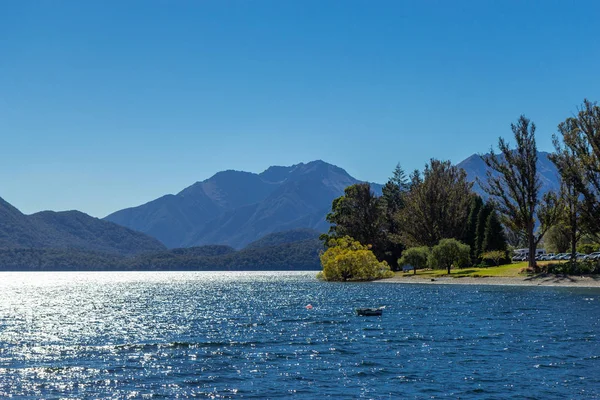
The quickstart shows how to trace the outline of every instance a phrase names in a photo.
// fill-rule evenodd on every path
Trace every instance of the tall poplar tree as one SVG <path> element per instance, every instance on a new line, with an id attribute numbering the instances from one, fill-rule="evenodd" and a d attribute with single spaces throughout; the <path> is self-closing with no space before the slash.
<path id="1" fill-rule="evenodd" d="M 583 197 L 583 201 L 580 205 L 580 224 L 582 230 L 600 239 L 600 193 L 600 107 L 595 103 L 591 102 L 586 99 L 576 116 L 567 119 L 558 126 L 558 130 L 564 144 L 564 149 L 559 141 L 559 137 L 555 135 L 554 142 L 558 154 L 552 159 L 558 167 L 564 182 L 568 185 L 572 185 L 574 190 Z"/>
<path id="2" fill-rule="evenodd" d="M 564 235 L 568 238 L 571 255 L 571 262 L 576 262 L 577 244 L 583 233 L 583 226 L 587 221 L 582 221 L 582 209 L 584 206 L 581 198 L 582 194 L 578 188 L 578 183 L 583 181 L 584 170 L 580 159 L 574 154 L 572 149 L 561 145 L 556 135 L 554 135 L 553 140 L 556 152 L 550 156 L 550 160 L 556 165 L 561 175 L 561 191 L 560 193 L 563 206 L 561 217 L 559 222 L 561 226 L 554 229 L 553 235 L 553 239 L 557 239 Z M 565 122 L 559 125 L 559 130 L 570 130 L 569 124 Z M 586 230 L 593 232 L 597 224 L 595 220 L 590 225 L 591 229 Z"/>
<path id="3" fill-rule="evenodd" d="M 529 268 L 537 272 L 538 268 L 535 259 L 536 249 L 539 242 L 548 228 L 553 225 L 559 214 L 557 194 L 550 192 L 541 197 L 540 190 L 541 185 L 537 170 L 537 163 L 538 157 L 535 136 L 535 124 L 531 123 L 525 116 L 521 116 L 516 123 L 511 125 L 517 147 L 513 150 L 503 138 L 499 138 L 498 145 L 501 155 L 496 155 L 492 150 L 490 155 L 482 158 L 491 170 L 487 174 L 487 185 L 483 185 L 484 190 L 496 201 L 499 210 L 504 217 L 503 221 L 509 229 L 523 232 L 527 240 L 529 253 Z M 540 227 L 536 235 L 536 217 L 540 222 Z"/>

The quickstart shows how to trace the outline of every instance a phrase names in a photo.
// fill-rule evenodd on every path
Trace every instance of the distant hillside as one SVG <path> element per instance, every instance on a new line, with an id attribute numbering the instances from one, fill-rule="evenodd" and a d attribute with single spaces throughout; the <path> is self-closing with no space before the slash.
<path id="1" fill-rule="evenodd" d="M 312 239 L 318 239 L 321 233 L 311 229 L 295 229 L 288 231 L 273 233 L 247 245 L 244 250 L 273 246 Z"/>
<path id="2" fill-rule="evenodd" d="M 560 176 L 556 167 L 548 157 L 550 153 L 544 152 L 538 152 L 538 161 L 537 165 L 538 171 L 542 185 L 541 192 L 545 193 L 549 191 L 558 191 L 560 188 Z M 487 198 L 487 194 L 482 189 L 477 180 L 479 179 L 486 183 L 488 168 L 480 155 L 474 154 L 456 165 L 462 168 L 466 171 L 468 180 L 474 183 L 473 190 L 485 198 Z"/>
<path id="3" fill-rule="evenodd" d="M 0 248 L 0 271 L 69 271 L 73 270 L 86 271 L 125 270 L 131 269 L 127 266 L 127 257 L 117 254 L 104 253 L 78 249 L 44 248 L 14 248 L 6 249 Z"/>
<path id="4" fill-rule="evenodd" d="M 258 247 L 212 256 L 200 256 L 206 246 L 196 247 L 192 253 L 180 253 L 175 249 L 155 254 L 140 255 L 127 262 L 127 269 L 142 270 L 268 270 L 320 270 L 319 251 L 323 248 L 322 243 L 317 239 L 306 240 L 265 247 Z"/>
<path id="5" fill-rule="evenodd" d="M 75 249 L 27 248 L 0 249 L 0 271 L 5 270 L 51 271 L 58 270 L 220 270 L 320 270 L 319 253 L 323 244 L 316 238 L 291 241 L 259 247 L 255 246 L 238 251 L 228 246 L 212 245 L 159 251 L 131 256 L 127 256 Z M 291 240 L 294 236 L 301 239 L 297 232 L 276 234 L 279 239 L 267 238 L 264 243 L 274 243 L 283 240 Z"/>
<path id="6" fill-rule="evenodd" d="M 259 174 L 236 171 L 219 172 L 209 179 L 194 184 L 175 195 L 167 195 L 140 206 L 115 212 L 104 219 L 150 235 L 158 239 L 169 248 L 190 247 L 208 244 L 219 244 L 228 245 L 238 249 L 270 233 L 301 228 L 312 229 L 323 233 L 329 228 L 324 216 L 330 211 L 332 200 L 342 195 L 345 187 L 360 182 L 341 168 L 319 160 L 307 163 L 301 163 L 289 167 L 277 166 L 271 167 Z M 373 190 L 380 195 L 381 185 L 372 184 Z"/>
<path id="7" fill-rule="evenodd" d="M 132 255 L 147 252 L 164 250 L 164 246 L 159 241 L 144 234 L 123 227 L 116 224 L 92 217 L 77 211 L 55 212 L 47 211 L 29 215 L 22 214 L 19 210 L 0 198 L 0 249 L 34 248 L 39 249 L 68 249 L 82 251 L 90 251 L 124 255 Z"/>

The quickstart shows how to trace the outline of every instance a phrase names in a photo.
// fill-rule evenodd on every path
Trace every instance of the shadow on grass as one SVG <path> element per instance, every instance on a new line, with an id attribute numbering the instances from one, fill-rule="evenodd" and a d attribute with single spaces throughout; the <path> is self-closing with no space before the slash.
<path id="1" fill-rule="evenodd" d="M 451 272 L 451 275 L 457 276 L 473 274 L 474 273 L 479 272 L 478 270 L 474 269 L 466 269 L 464 270 L 457 271 L 455 272 Z"/>

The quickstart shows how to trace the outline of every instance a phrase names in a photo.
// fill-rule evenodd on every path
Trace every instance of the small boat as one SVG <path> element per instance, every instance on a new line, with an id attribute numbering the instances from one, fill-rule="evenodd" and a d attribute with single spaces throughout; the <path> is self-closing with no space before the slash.
<path id="1" fill-rule="evenodd" d="M 362 316 L 381 316 L 383 311 L 384 307 L 381 307 L 377 308 L 357 308 L 356 311 L 357 315 Z"/>

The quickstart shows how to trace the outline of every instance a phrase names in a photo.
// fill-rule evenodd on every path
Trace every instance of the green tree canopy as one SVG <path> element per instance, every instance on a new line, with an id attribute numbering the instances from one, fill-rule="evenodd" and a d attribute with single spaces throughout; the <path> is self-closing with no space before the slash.
<path id="1" fill-rule="evenodd" d="M 486 220 L 483 243 L 482 241 L 481 252 L 484 253 L 492 251 L 498 251 L 505 252 L 507 248 L 506 238 L 504 232 L 504 228 L 500 222 L 496 211 L 492 209 Z"/>
<path id="2" fill-rule="evenodd" d="M 379 262 L 373 253 L 368 247 L 349 237 L 346 236 L 341 238 L 331 239 L 328 245 L 329 247 L 320 257 L 323 270 L 318 276 L 319 278 L 330 281 L 343 281 L 354 280 L 358 281 L 379 279 L 394 276 L 386 262 Z"/>
<path id="3" fill-rule="evenodd" d="M 473 183 L 467 182 L 465 170 L 452 165 L 449 161 L 441 161 L 433 159 L 425 168 L 422 181 L 419 177 L 413 177 L 410 190 L 405 197 L 405 207 L 401 211 L 398 216 L 402 226 L 407 243 L 418 246 L 419 245 L 432 246 L 436 244 L 443 238 L 451 237 L 462 238 L 464 234 L 472 194 L 471 189 Z"/>
<path id="4" fill-rule="evenodd" d="M 428 259 L 430 253 L 430 249 L 424 245 L 420 247 L 414 247 L 406 249 L 403 253 L 402 258 L 397 262 L 402 266 L 409 265 L 414 267 L 414 275 L 417 269 L 421 269 L 427 267 Z"/>
<path id="5" fill-rule="evenodd" d="M 559 124 L 558 129 L 560 136 L 553 134 L 553 142 L 556 152 L 550 156 L 561 175 L 561 198 L 564 205 L 563 213 L 559 222 L 567 228 L 560 233 L 568 233 L 572 255 L 571 260 L 575 262 L 577 242 L 584 234 L 591 234 L 600 238 L 600 226 L 597 222 L 600 218 L 600 146 L 600 108 L 596 104 L 585 100 L 583 106 L 576 117 L 572 117 Z M 562 137 L 564 146 L 560 141 Z"/>
<path id="6" fill-rule="evenodd" d="M 477 217 L 477 221 L 475 235 L 475 248 L 471 252 L 475 255 L 474 259 L 480 259 L 481 255 L 483 252 L 483 244 L 485 236 L 486 227 L 487 219 L 494 209 L 492 203 L 488 201 L 481 206 Z"/>
<path id="7" fill-rule="evenodd" d="M 383 258 L 390 266 L 394 270 L 398 269 L 397 261 L 405 247 L 402 240 L 401 235 L 402 228 L 395 215 L 404 207 L 404 198 L 409 186 L 407 177 L 399 163 L 393 171 L 393 175 L 383 187 L 381 200 L 384 211 L 384 217 L 383 228 L 385 232 L 383 240 Z"/>
<path id="8" fill-rule="evenodd" d="M 470 250 L 469 246 L 464 244 L 457 240 L 449 238 L 440 240 L 439 244 L 433 246 L 429 259 L 429 266 L 434 269 L 447 268 L 448 273 L 449 275 L 452 266 L 460 268 L 469 264 L 470 260 Z"/>
<path id="9" fill-rule="evenodd" d="M 545 249 L 549 252 L 560 253 L 564 253 L 568 251 L 570 247 L 571 243 L 571 237 L 569 228 L 565 224 L 559 223 L 549 229 L 544 237 Z"/>
<path id="10" fill-rule="evenodd" d="M 578 164 L 558 162 L 557 166 L 563 178 L 570 179 L 584 198 L 582 211 L 586 233 L 600 236 L 600 225 L 596 222 L 600 220 L 600 107 L 595 103 L 591 102 L 586 99 L 576 116 L 569 118 L 559 125 L 558 129 L 564 143 L 565 150 L 569 150 L 567 154 L 572 154 Z M 560 158 L 563 149 L 555 136 L 555 145 Z"/>
<path id="11" fill-rule="evenodd" d="M 471 250 L 471 255 L 472 261 L 475 261 L 477 245 L 476 246 L 477 230 L 478 217 L 480 211 L 483 206 L 483 202 L 482 198 L 478 195 L 474 194 L 472 197 L 468 216 L 466 230 L 463 238 L 464 243 L 470 246 Z"/>
<path id="12" fill-rule="evenodd" d="M 372 249 L 379 259 L 383 259 L 384 246 L 383 243 L 385 239 L 384 232 L 384 226 L 385 222 L 384 213 L 384 208 L 381 199 L 376 197 L 367 182 L 348 186 L 344 191 L 344 195 L 333 200 L 331 212 L 326 217 L 327 221 L 331 223 L 328 235 L 323 236 L 328 244 L 330 238 L 340 238 L 346 236 L 350 236 L 359 242 L 364 245 L 372 245 Z"/>
<path id="13" fill-rule="evenodd" d="M 494 263 L 495 266 L 499 266 L 500 261 L 506 258 L 506 251 L 493 250 L 495 251 L 490 251 L 483 254 L 482 257 L 484 260 L 488 260 Z"/>

